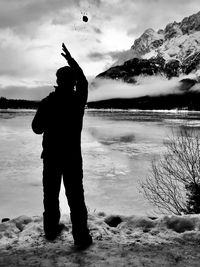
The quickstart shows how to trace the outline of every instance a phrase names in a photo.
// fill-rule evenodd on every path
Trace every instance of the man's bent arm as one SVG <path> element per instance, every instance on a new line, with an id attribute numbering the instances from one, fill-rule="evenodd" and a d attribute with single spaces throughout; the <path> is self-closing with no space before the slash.
<path id="1" fill-rule="evenodd" d="M 42 100 L 37 110 L 33 120 L 32 123 L 32 129 L 34 133 L 38 134 L 42 134 L 44 132 L 45 126 L 45 120 L 44 111 L 43 102 Z"/>

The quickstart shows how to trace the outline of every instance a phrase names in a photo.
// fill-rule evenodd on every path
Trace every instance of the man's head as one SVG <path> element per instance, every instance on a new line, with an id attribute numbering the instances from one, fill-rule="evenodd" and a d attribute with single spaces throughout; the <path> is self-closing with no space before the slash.
<path id="1" fill-rule="evenodd" d="M 72 68 L 68 66 L 64 66 L 66 67 L 63 67 L 57 70 L 56 74 L 57 78 L 57 82 L 58 86 L 63 87 L 68 87 L 69 89 L 73 89 L 75 85 L 76 81 L 76 79 L 75 74 Z"/>

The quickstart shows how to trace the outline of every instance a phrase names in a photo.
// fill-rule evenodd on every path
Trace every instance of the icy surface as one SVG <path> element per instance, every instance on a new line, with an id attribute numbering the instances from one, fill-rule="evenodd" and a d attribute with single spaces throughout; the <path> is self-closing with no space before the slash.
<path id="1" fill-rule="evenodd" d="M 152 215 L 153 209 L 140 193 L 138 181 L 146 177 L 152 157 L 157 156 L 164 151 L 163 142 L 171 132 L 172 127 L 176 132 L 183 126 L 191 127 L 199 130 L 200 122 L 200 113 L 196 112 L 160 111 L 110 111 L 102 110 L 94 111 L 86 111 L 84 119 L 84 127 L 82 137 L 82 148 L 84 164 L 84 182 L 86 201 L 88 207 L 90 211 L 99 211 L 103 210 L 107 213 L 117 213 L 127 215 L 135 214 L 138 215 Z M 41 215 L 43 211 L 42 198 L 42 161 L 40 158 L 42 136 L 36 135 L 32 132 L 30 125 L 33 117 L 33 113 L 15 112 L 0 112 L 0 201 L 1 205 L 0 214 L 0 218 L 7 217 L 15 217 L 21 214 L 25 214 L 29 216 L 36 214 Z M 69 211 L 63 188 L 62 186 L 60 197 L 61 209 L 62 213 L 68 213 Z"/>

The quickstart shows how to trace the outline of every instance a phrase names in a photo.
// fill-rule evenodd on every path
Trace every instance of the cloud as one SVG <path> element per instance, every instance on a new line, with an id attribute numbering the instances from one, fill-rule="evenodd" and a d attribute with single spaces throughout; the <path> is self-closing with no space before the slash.
<path id="1" fill-rule="evenodd" d="M 134 38 L 138 38 L 147 28 L 153 28 L 157 30 L 164 27 L 169 23 L 175 21 L 173 20 L 180 21 L 185 17 L 195 13 L 199 11 L 199 0 L 194 0 L 190 1 L 184 0 L 168 0 L 170 1 L 162 0 L 139 0 L 141 1 L 133 0 L 114 0 L 110 1 L 102 1 L 100 7 L 96 10 L 94 19 L 99 23 L 100 28 L 105 30 L 109 28 L 113 29 L 117 29 L 119 33 L 123 30 L 128 36 L 133 37 L 133 41 L 134 43 Z"/>
<path id="2" fill-rule="evenodd" d="M 114 60 L 122 61 L 128 57 L 131 52 L 129 49 L 133 45 L 135 38 L 138 38 L 147 28 L 151 27 L 155 29 L 163 28 L 166 24 L 175 20 L 180 21 L 184 17 L 197 12 L 199 7 L 199 0 L 193 0 L 189 1 L 183 0 L 169 1 L 161 0 L 92 0 L 0 0 L 0 83 L 5 86 L 22 80 L 33 85 L 35 80 L 48 83 L 52 81 L 56 69 L 65 63 L 60 56 L 61 43 L 65 42 L 70 51 L 80 64 L 87 75 L 97 75 L 112 64 Z M 83 12 L 88 15 L 89 20 L 86 24 L 82 20 Z"/>
<path id="3" fill-rule="evenodd" d="M 42 0 L 38 1 L 32 0 L 0 0 L 0 28 L 17 28 L 18 30 L 28 24 L 41 23 L 42 21 L 50 19 L 54 25 L 60 24 L 64 25 L 72 21 L 75 17 L 75 13 L 84 11 L 91 15 L 92 22 L 99 24 L 97 25 L 93 25 L 96 30 L 96 33 L 101 33 L 103 27 L 114 27 L 118 29 L 124 29 L 131 36 L 136 37 L 142 33 L 145 29 L 150 27 L 155 28 L 164 27 L 166 23 L 176 20 L 180 20 L 184 17 L 198 11 L 199 7 L 199 0 L 194 0 L 190 1 L 184 0 L 167 0 L 169 1 L 161 0 L 142 0 L 138 1 L 134 0 L 114 0 L 110 1 L 100 0 L 55 0 Z"/>
<path id="4" fill-rule="evenodd" d="M 42 80 L 47 77 L 49 71 L 52 58 L 51 57 L 51 46 L 44 42 L 36 40 L 32 40 L 21 38 L 8 29 L 9 30 L 0 31 L 0 62 L 3 62 L 0 65 L 0 81 L 2 84 L 2 80 L 5 80 L 5 75 L 7 78 L 7 82 L 11 82 L 14 78 L 16 80 L 26 79 L 33 80 L 38 79 L 37 77 L 44 75 Z"/>
<path id="5" fill-rule="evenodd" d="M 60 15 L 62 16 L 58 16 L 54 18 L 53 18 L 51 23 L 54 25 L 65 25 L 73 21 L 74 21 L 75 18 L 72 12 L 65 12 L 64 16 Z"/>
<path id="6" fill-rule="evenodd" d="M 58 1 L 50 0 L 44 0 L 40 1 L 30 0 L 9 0 L 9 4 L 7 0 L 0 0 L 0 28 L 14 28 L 22 26 L 28 24 L 32 22 L 38 22 L 43 18 L 53 14 L 54 17 L 59 16 L 58 12 L 71 7 L 80 5 L 80 0 L 56 0 Z"/>
<path id="7" fill-rule="evenodd" d="M 148 95 L 150 96 L 157 95 L 163 95 L 175 93 L 182 93 L 181 89 L 181 85 L 179 82 L 179 78 L 174 78 L 170 80 L 164 77 L 160 76 L 153 76 L 149 77 L 138 77 L 138 84 L 128 84 L 122 81 L 119 81 L 107 79 L 95 79 L 93 82 L 93 86 L 90 87 L 89 94 L 88 102 L 118 98 L 133 98 L 140 97 Z"/>
<path id="8" fill-rule="evenodd" d="M 45 97 L 52 91 L 54 91 L 53 87 L 49 86 L 28 87 L 24 86 L 10 86 L 6 87 L 0 87 L 0 95 L 1 97 L 5 97 L 9 99 L 19 99 L 36 100 L 40 100 Z"/>
<path id="9" fill-rule="evenodd" d="M 108 53 L 111 57 L 114 62 L 114 66 L 119 65 L 123 64 L 123 63 L 131 58 L 138 56 L 136 55 L 135 55 L 132 49 L 128 49 L 130 50 L 116 51 L 112 51 Z"/>
<path id="10" fill-rule="evenodd" d="M 134 28 L 129 28 L 127 32 L 127 35 L 131 37 L 135 37 L 136 34 L 137 36 L 139 29 L 138 28 L 140 27 L 132 27 Z"/>
<path id="11" fill-rule="evenodd" d="M 102 34 L 103 33 L 100 28 L 96 27 L 93 27 L 94 32 L 98 34 Z"/>
<path id="12" fill-rule="evenodd" d="M 200 8 L 199 1 L 197 0 L 188 1 L 186 0 L 175 0 L 177 1 L 171 0 L 166 1 L 164 0 L 142 0 L 138 1 L 134 0 L 130 2 L 137 5 L 131 10 L 132 14 L 128 14 L 126 19 L 128 26 L 126 30 L 128 36 L 138 38 L 145 30 L 149 28 L 154 28 L 152 29 L 157 30 L 163 28 L 169 23 L 175 21 L 180 22 L 184 17 L 189 16 L 193 14 L 198 12 Z M 129 1 L 125 1 L 124 4 L 128 4 Z"/>
<path id="13" fill-rule="evenodd" d="M 131 58 L 132 58 L 137 55 L 134 54 L 132 49 L 128 49 L 130 50 L 115 51 L 103 52 L 90 52 L 87 56 L 89 60 L 96 61 L 109 60 L 108 65 L 107 63 L 106 68 L 108 68 L 112 66 L 112 65 L 114 61 L 114 65 L 119 65 L 123 63 Z"/>
<path id="14" fill-rule="evenodd" d="M 97 61 L 105 59 L 107 55 L 105 53 L 95 52 L 90 52 L 87 56 L 90 60 Z"/>

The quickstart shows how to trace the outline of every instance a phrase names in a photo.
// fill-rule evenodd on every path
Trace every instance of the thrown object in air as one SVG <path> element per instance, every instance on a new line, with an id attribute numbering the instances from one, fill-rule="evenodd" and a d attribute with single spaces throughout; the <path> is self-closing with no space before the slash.
<path id="1" fill-rule="evenodd" d="M 82 18 L 83 21 L 86 22 L 88 21 L 88 18 L 85 14 Z"/>

